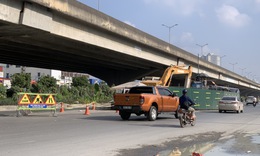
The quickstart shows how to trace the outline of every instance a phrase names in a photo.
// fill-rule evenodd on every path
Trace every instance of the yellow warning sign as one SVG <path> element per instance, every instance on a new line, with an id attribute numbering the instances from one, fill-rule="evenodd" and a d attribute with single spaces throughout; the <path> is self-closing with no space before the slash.
<path id="1" fill-rule="evenodd" d="M 22 98 L 21 99 L 18 104 L 30 104 L 31 103 L 29 98 L 27 94 L 24 94 Z"/>
<path id="2" fill-rule="evenodd" d="M 49 95 L 45 103 L 46 104 L 56 104 L 56 102 L 53 96 L 51 95 Z"/>
<path id="3" fill-rule="evenodd" d="M 41 96 L 38 94 L 34 99 L 32 103 L 35 104 L 43 103 Z"/>

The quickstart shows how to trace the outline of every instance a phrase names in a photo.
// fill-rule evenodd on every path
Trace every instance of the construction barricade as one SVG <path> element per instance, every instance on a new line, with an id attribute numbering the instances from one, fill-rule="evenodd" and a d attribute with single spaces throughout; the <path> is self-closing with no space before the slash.
<path id="1" fill-rule="evenodd" d="M 56 104 L 55 95 L 57 94 L 51 94 L 33 93 L 18 93 L 18 100 L 17 113 L 17 117 L 21 116 L 22 115 L 27 115 L 32 111 L 36 111 L 34 110 L 41 111 L 50 111 L 52 115 L 52 116 L 56 116 Z"/>
<path id="2" fill-rule="evenodd" d="M 196 104 L 194 107 L 199 110 L 217 110 L 218 108 L 218 103 L 220 99 L 224 96 L 235 96 L 240 97 L 240 94 L 238 93 L 225 91 L 215 90 L 203 89 L 189 88 L 188 91 L 188 95 Z M 182 94 L 182 90 L 185 88 L 179 87 L 169 87 L 169 91 L 170 90 L 175 93 L 180 97 Z"/>

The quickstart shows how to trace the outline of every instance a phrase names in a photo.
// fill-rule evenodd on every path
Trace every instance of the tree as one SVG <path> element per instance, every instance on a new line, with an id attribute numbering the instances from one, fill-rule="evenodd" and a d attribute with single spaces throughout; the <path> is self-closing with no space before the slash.
<path id="1" fill-rule="evenodd" d="M 91 85 L 90 84 L 87 76 L 83 76 L 79 77 L 73 77 L 72 82 L 72 86 L 77 87 L 81 87 L 79 86 L 83 87 L 87 87 Z"/>
<path id="2" fill-rule="evenodd" d="M 4 99 L 9 99 L 10 103 L 17 103 L 18 95 L 15 93 L 22 92 L 27 92 L 29 91 L 37 93 L 57 93 L 56 100 L 68 103 L 75 103 L 73 102 L 82 103 L 86 103 L 95 101 L 96 102 L 108 102 L 113 98 L 113 94 L 108 85 L 104 81 L 99 84 L 91 85 L 89 81 L 87 76 L 75 77 L 72 80 L 72 86 L 62 86 L 58 87 L 56 79 L 50 76 L 42 76 L 37 83 L 31 83 L 30 74 L 20 73 L 22 74 L 14 74 L 11 78 L 12 87 L 7 90 L 0 87 L 0 101 L 4 101 Z M 5 101 L 6 104 L 9 101 Z"/>
<path id="3" fill-rule="evenodd" d="M 2 99 L 6 98 L 6 90 L 7 92 L 5 85 L 4 87 L 1 83 L 0 86 L 0 99 Z"/>
<path id="4" fill-rule="evenodd" d="M 13 74 L 11 77 L 11 84 L 13 88 L 15 86 L 25 90 L 28 90 L 30 87 L 31 77 L 29 73 L 15 73 L 17 74 Z"/>
<path id="5" fill-rule="evenodd" d="M 112 97 L 114 93 L 115 92 L 111 90 L 109 86 L 108 86 L 106 82 L 102 81 L 99 86 L 100 86 L 100 87 L 102 91 L 105 95 L 106 96 Z"/>
<path id="6" fill-rule="evenodd" d="M 57 91 L 57 80 L 55 78 L 48 75 L 46 76 L 42 76 L 38 82 L 38 84 L 37 82 L 38 91 L 44 93 L 56 93 Z"/>

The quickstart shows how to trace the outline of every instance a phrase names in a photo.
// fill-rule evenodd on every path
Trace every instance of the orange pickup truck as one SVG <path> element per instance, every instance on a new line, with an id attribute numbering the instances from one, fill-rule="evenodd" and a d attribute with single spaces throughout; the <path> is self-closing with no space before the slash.
<path id="1" fill-rule="evenodd" d="M 128 120 L 133 112 L 135 115 L 139 116 L 143 114 L 147 117 L 148 120 L 153 121 L 157 119 L 158 114 L 162 113 L 163 112 L 170 112 L 175 113 L 175 117 L 178 118 L 178 115 L 179 99 L 176 95 L 166 88 L 165 87 L 151 86 L 137 86 L 139 87 L 134 87 L 130 89 L 128 93 L 124 94 L 115 94 L 114 97 L 114 108 L 115 110 L 119 110 L 119 114 L 123 120 Z"/>

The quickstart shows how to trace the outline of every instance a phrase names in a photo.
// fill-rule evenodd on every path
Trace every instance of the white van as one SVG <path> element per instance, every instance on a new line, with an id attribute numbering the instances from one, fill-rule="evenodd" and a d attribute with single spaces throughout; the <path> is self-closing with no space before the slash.
<path id="1" fill-rule="evenodd" d="M 250 104 L 254 104 L 257 103 L 257 98 L 253 96 L 248 96 L 246 99 L 246 105 Z"/>

